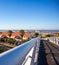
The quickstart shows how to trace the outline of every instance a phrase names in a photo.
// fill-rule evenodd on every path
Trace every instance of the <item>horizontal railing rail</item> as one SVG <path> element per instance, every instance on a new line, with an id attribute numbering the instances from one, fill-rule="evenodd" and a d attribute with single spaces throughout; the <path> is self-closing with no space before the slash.
<path id="1" fill-rule="evenodd" d="M 48 40 L 53 43 L 59 46 L 59 37 L 49 37 L 44 40 Z"/>
<path id="2" fill-rule="evenodd" d="M 21 65 L 25 58 L 28 53 L 35 44 L 38 38 L 35 38 L 25 43 L 14 48 L 0 54 L 0 65 Z"/>

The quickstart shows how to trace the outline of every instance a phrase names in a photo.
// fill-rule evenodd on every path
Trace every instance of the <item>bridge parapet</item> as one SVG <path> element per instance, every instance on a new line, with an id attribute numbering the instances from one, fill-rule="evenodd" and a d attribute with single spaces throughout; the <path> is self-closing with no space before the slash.
<path id="1" fill-rule="evenodd" d="M 38 36 L 37 38 L 35 38 L 25 43 L 14 48 L 0 54 L 0 65 L 27 65 L 28 62 L 28 65 L 34 65 L 34 63 L 37 64 L 37 59 L 39 47 L 40 39 Z M 29 59 L 30 58 L 32 59 Z M 34 58 L 35 58 L 35 59 L 34 60 Z"/>

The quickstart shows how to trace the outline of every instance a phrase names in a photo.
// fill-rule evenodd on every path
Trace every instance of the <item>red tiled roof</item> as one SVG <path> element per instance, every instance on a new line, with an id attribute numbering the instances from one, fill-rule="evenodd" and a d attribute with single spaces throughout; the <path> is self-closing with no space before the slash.
<path id="1" fill-rule="evenodd" d="M 25 32 L 24 37 L 30 37 L 30 33 L 26 33 Z"/>
<path id="2" fill-rule="evenodd" d="M 13 32 L 11 36 L 20 36 L 19 32 Z"/>
<path id="3" fill-rule="evenodd" d="M 2 36 L 3 35 L 8 36 L 8 32 L 2 32 L 0 35 Z"/>
<path id="4" fill-rule="evenodd" d="M 22 35 L 18 32 L 12 32 L 12 35 L 10 35 L 16 37 L 14 36 L 18 36 Z M 2 36 L 3 35 L 8 36 L 8 32 L 2 32 L 2 34 L 0 34 Z M 24 37 L 30 37 L 30 33 L 26 33 L 25 32 Z"/>
<path id="5" fill-rule="evenodd" d="M 1 38 L 9 38 L 5 35 L 2 35 Z"/>

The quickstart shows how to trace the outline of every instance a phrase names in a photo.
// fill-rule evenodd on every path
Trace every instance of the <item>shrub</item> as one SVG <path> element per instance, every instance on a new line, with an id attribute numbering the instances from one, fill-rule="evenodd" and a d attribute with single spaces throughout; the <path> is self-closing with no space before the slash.
<path id="1" fill-rule="evenodd" d="M 5 38 L 0 38 L 0 42 L 5 42 Z"/>
<path id="2" fill-rule="evenodd" d="M 11 38 L 8 38 L 7 42 L 11 44 L 14 44 L 16 40 Z"/>
<path id="3" fill-rule="evenodd" d="M 0 53 L 4 52 L 3 51 L 3 48 L 1 46 L 0 48 Z"/>

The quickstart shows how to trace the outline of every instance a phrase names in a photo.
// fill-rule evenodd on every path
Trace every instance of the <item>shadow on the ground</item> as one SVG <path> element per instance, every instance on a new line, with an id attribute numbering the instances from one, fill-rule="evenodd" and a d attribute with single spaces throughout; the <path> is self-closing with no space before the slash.
<path id="1" fill-rule="evenodd" d="M 43 42 L 43 40 L 41 40 L 40 45 L 38 58 L 38 65 L 48 65 L 46 56 L 46 52 Z"/>
<path id="2" fill-rule="evenodd" d="M 57 65 L 59 65 L 59 63 L 56 59 L 52 50 L 48 44 L 50 44 L 48 43 L 50 42 L 46 43 L 47 47 L 48 47 L 53 58 L 56 64 Z M 52 46 L 52 45 L 51 44 L 51 46 Z"/>
<path id="3" fill-rule="evenodd" d="M 54 45 L 50 42 L 49 41 L 50 45 L 51 45 L 56 49 L 59 51 L 59 46 Z"/>

